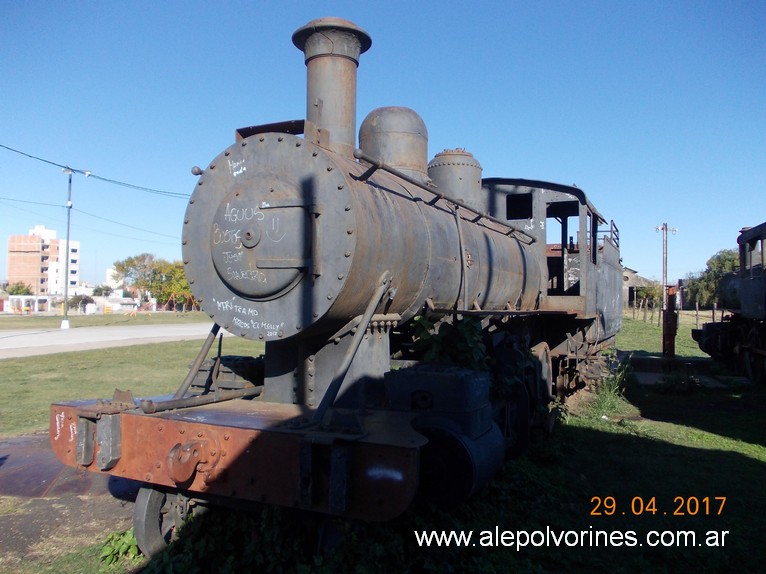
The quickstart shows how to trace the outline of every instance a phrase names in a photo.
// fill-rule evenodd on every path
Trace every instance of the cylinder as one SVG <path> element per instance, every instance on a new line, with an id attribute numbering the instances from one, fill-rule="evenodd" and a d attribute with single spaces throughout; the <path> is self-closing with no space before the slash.
<path id="1" fill-rule="evenodd" d="M 356 126 L 356 92 L 357 70 L 360 55 L 370 48 L 372 42 L 370 36 L 354 24 L 344 19 L 330 17 L 313 20 L 295 32 L 292 37 L 294 45 L 304 52 L 307 69 L 307 105 L 305 135 L 307 139 L 332 151 L 351 157 L 355 148 Z"/>

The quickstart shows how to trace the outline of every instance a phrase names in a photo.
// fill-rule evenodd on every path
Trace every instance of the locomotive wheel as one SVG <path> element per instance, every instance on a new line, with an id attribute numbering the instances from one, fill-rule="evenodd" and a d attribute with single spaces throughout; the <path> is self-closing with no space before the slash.
<path id="1" fill-rule="evenodd" d="M 748 334 L 747 341 L 747 349 L 744 354 L 744 364 L 747 377 L 754 383 L 763 383 L 766 374 L 764 371 L 766 358 L 757 352 L 762 346 L 762 342 L 757 329 L 753 327 Z"/>
<path id="2" fill-rule="evenodd" d="M 506 458 L 510 459 L 517 458 L 527 451 L 530 441 L 530 397 L 524 384 L 516 384 L 514 388 L 514 396 L 512 400 L 512 406 L 507 404 L 503 410 L 505 420 L 499 425 L 506 441 Z"/>
<path id="3" fill-rule="evenodd" d="M 553 382 L 554 378 L 551 353 L 548 345 L 545 341 L 534 346 L 531 350 L 540 364 L 540 385 L 542 393 L 541 401 L 553 399 Z"/>
<path id="4" fill-rule="evenodd" d="M 739 325 L 736 330 L 735 333 L 734 355 L 735 353 L 736 366 L 740 368 L 743 373 L 747 374 L 747 347 L 748 332 L 745 326 Z"/>
<path id="5" fill-rule="evenodd" d="M 136 498 L 133 516 L 133 526 L 135 538 L 140 549 L 144 555 L 150 557 L 160 553 L 166 548 L 173 538 L 175 531 L 180 525 L 181 516 L 177 511 L 178 495 L 173 493 L 165 492 L 153 488 L 141 487 Z"/>

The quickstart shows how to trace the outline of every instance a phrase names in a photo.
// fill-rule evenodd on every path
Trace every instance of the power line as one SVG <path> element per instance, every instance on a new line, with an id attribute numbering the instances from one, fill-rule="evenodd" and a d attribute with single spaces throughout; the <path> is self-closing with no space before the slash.
<path id="1" fill-rule="evenodd" d="M 178 240 L 178 236 L 166 234 L 134 226 L 87 212 L 73 207 L 73 210 L 90 217 L 108 222 L 113 224 L 162 237 Z M 39 202 L 9 198 L 0 196 L 0 201 L 9 201 L 19 203 L 47 206 L 59 208 L 65 208 L 65 206 L 58 204 Z M 108 233 L 98 230 L 80 226 L 81 228 L 88 229 L 104 235 L 129 239 L 146 240 L 145 238 L 139 238 L 120 236 L 112 233 Z M 16 208 L 36 215 L 40 215 L 36 212 L 16 207 Z"/>
<path id="2" fill-rule="evenodd" d="M 16 149 L 0 144 L 0 147 L 4 148 L 8 150 L 25 156 L 29 158 L 62 168 L 63 169 L 71 169 L 63 165 L 31 155 Z"/>
<path id="3" fill-rule="evenodd" d="M 94 218 L 125 227 L 147 233 L 153 234 L 159 236 L 177 240 L 179 236 L 175 235 L 170 235 L 157 232 L 141 228 L 110 219 L 100 216 L 83 211 L 76 208 L 72 208 L 77 212 Z"/>
<path id="4" fill-rule="evenodd" d="M 40 210 L 33 211 L 32 209 L 26 209 L 10 203 L 6 203 L 2 202 L 1 205 L 10 209 L 31 214 L 35 216 L 36 218 L 40 219 Z M 63 206 L 57 205 L 54 206 L 60 208 Z M 1 203 L 5 198 L 0 198 Z M 9 200 L 17 202 L 21 200 Z M 47 205 L 53 206 L 53 204 L 44 204 Z M 33 201 L 29 203 L 34 203 Z"/>
<path id="5" fill-rule="evenodd" d="M 23 200 L 5 197 L 0 197 L 0 200 L 12 201 L 14 202 L 31 204 L 55 207 L 65 207 L 60 204 L 56 204 L 48 203 Z"/>
<path id="6" fill-rule="evenodd" d="M 0 143 L 0 147 L 10 151 L 24 156 L 34 160 L 58 167 L 62 169 L 70 170 L 75 173 L 99 180 L 104 182 L 158 195 L 187 199 L 190 195 L 186 194 L 155 189 L 119 181 L 97 175 L 87 170 L 81 170 L 72 168 L 68 166 L 45 159 L 10 147 Z"/>
<path id="7" fill-rule="evenodd" d="M 106 178 L 90 173 L 89 177 L 108 183 L 142 191 L 153 194 L 179 198 L 188 199 L 191 195 L 186 194 L 153 189 Z"/>
<path id="8" fill-rule="evenodd" d="M 78 229 L 82 229 L 90 231 L 113 238 L 125 239 L 143 242 L 148 242 L 154 245 L 171 245 L 175 246 L 179 245 L 178 239 L 174 242 L 163 241 L 145 237 L 136 237 L 118 234 L 111 232 L 105 232 L 101 230 L 78 224 Z"/>

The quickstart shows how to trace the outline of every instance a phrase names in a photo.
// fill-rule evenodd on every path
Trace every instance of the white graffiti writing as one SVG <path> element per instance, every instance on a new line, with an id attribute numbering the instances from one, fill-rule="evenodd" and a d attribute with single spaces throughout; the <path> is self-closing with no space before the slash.
<path id="1" fill-rule="evenodd" d="M 275 333 L 283 327 L 284 322 L 278 323 L 270 323 L 262 321 L 260 322 L 250 321 L 254 326 L 257 325 L 257 328 L 264 329 L 275 332 Z"/>
<path id="2" fill-rule="evenodd" d="M 62 411 L 61 413 L 56 413 L 55 418 L 56 433 L 54 439 L 54 440 L 58 440 L 61 434 L 62 429 L 64 424 L 65 415 Z"/>
<path id="3" fill-rule="evenodd" d="M 234 297 L 230 300 L 220 301 L 214 299 L 219 311 L 232 311 L 241 316 L 233 316 L 231 319 L 231 325 L 245 331 L 255 331 L 261 333 L 265 332 L 266 337 L 279 337 L 283 332 L 284 322 L 274 322 L 254 319 L 251 317 L 259 317 L 258 309 L 242 306 L 234 302 Z"/>
<path id="4" fill-rule="evenodd" d="M 238 318 L 239 317 L 234 317 L 232 320 L 233 325 L 242 329 L 249 330 L 250 326 L 249 322 L 244 321 Z"/>
<path id="5" fill-rule="evenodd" d="M 221 254 L 223 258 L 225 263 L 242 262 L 244 253 L 242 251 L 238 252 L 225 251 Z"/>
<path id="6" fill-rule="evenodd" d="M 235 177 L 247 171 L 244 160 L 233 161 L 232 159 L 229 159 L 228 162 L 231 173 Z"/>
<path id="7" fill-rule="evenodd" d="M 214 300 L 217 306 L 218 311 L 226 311 L 233 310 L 234 304 L 234 298 L 230 299 L 232 300 L 222 301 Z"/>
<path id="8" fill-rule="evenodd" d="M 56 429 L 54 439 L 56 441 L 61 437 L 62 431 L 65 425 L 65 420 L 66 416 L 64 412 L 60 412 L 55 414 L 55 427 Z M 72 422 L 68 425 L 69 437 L 68 442 L 74 442 L 76 439 L 77 431 L 77 427 L 76 423 Z"/>
<path id="9" fill-rule="evenodd" d="M 213 223 L 212 240 L 214 245 L 225 244 L 232 244 L 235 249 L 241 249 L 242 245 L 241 240 L 241 229 L 220 229 L 217 223 Z"/>
<path id="10" fill-rule="evenodd" d="M 247 321 L 239 318 L 240 317 L 235 317 L 231 320 L 233 324 L 241 329 L 245 330 L 266 331 L 266 336 L 270 337 L 274 337 L 278 336 L 284 326 L 284 322 L 277 323 L 273 323 L 262 321 L 251 320 Z"/>
<path id="11" fill-rule="evenodd" d="M 255 220 L 256 221 L 261 221 L 265 219 L 265 214 L 257 208 L 248 206 L 246 207 L 233 207 L 227 202 L 223 217 L 226 222 L 238 222 Z"/>
<path id="12" fill-rule="evenodd" d="M 273 217 L 271 221 L 271 231 L 267 227 L 266 235 L 271 241 L 276 243 L 280 241 L 285 237 L 286 233 L 280 229 L 280 221 L 278 217 Z"/>
<path id="13" fill-rule="evenodd" d="M 260 283 L 267 283 L 267 276 L 261 271 L 250 266 L 248 269 L 233 269 L 230 267 L 227 268 L 227 280 L 230 281 L 234 280 L 241 281 L 250 281 Z"/>
<path id="14" fill-rule="evenodd" d="M 244 316 L 255 317 L 259 315 L 257 308 L 242 306 L 234 302 L 234 297 L 231 300 L 221 301 L 214 300 L 219 311 L 233 311 Z"/>

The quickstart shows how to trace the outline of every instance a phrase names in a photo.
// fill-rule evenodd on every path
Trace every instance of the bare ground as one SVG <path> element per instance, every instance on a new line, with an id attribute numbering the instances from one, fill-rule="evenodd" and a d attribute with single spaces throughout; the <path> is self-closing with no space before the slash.
<path id="1" fill-rule="evenodd" d="M 83 495 L 69 494 L 54 497 L 28 498 L 0 496 L 0 572 L 19 572 L 34 571 L 34 566 L 46 564 L 78 547 L 87 547 L 104 541 L 108 533 L 130 529 L 133 503 L 118 499 L 107 493 L 98 495 L 87 494 Z"/>

